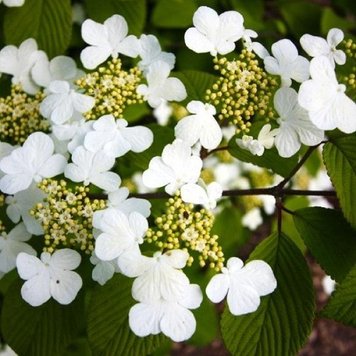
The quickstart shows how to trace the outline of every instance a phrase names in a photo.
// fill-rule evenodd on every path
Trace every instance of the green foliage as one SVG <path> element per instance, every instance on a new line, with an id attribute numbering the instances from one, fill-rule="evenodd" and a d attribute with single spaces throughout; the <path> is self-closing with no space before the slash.
<path id="1" fill-rule="evenodd" d="M 205 93 L 207 89 L 211 88 L 217 79 L 214 75 L 205 72 L 189 70 L 179 72 L 175 72 L 173 76 L 181 80 L 185 86 L 187 93 L 187 97 L 183 103 L 185 104 L 192 100 L 199 100 L 205 102 Z"/>
<path id="2" fill-rule="evenodd" d="M 276 148 L 274 147 L 271 149 L 266 150 L 262 156 L 253 155 L 252 153 L 247 150 L 241 148 L 236 144 L 236 140 L 237 136 L 233 136 L 229 142 L 228 149 L 231 155 L 241 161 L 246 162 L 252 163 L 256 165 L 261 167 L 270 169 L 274 172 L 284 177 L 288 176 L 291 171 L 298 161 L 298 153 L 289 158 L 284 158 L 280 157 Z"/>
<path id="3" fill-rule="evenodd" d="M 306 245 L 317 261 L 327 273 L 338 282 L 342 281 L 350 269 L 356 262 L 356 246 L 355 231 L 352 229 L 344 218 L 341 212 L 335 210 L 315 207 L 302 209 L 295 212 L 294 219 L 297 228 Z"/>
<path id="4" fill-rule="evenodd" d="M 221 322 L 223 338 L 228 348 L 233 355 L 253 356 L 262 355 L 268 355 L 279 356 L 294 355 L 305 342 L 311 330 L 314 313 L 314 297 L 311 277 L 305 260 L 299 249 L 283 234 L 279 235 L 275 233 L 258 245 L 248 260 L 261 259 L 265 261 L 271 266 L 277 280 L 277 289 L 271 294 L 262 298 L 261 304 L 256 312 L 240 316 L 233 316 L 226 306 Z"/>
<path id="5" fill-rule="evenodd" d="M 48 1 L 40 0 L 26 0 L 24 6 L 17 8 L 8 8 L 4 20 L 4 32 L 6 43 L 10 44 L 19 45 L 25 40 L 29 38 L 36 39 L 40 49 L 44 50 L 50 58 L 60 54 L 63 54 L 69 45 L 71 37 L 72 25 L 72 12 L 70 0 L 52 0 Z"/>
<path id="6" fill-rule="evenodd" d="M 89 342 L 95 355 L 115 355 L 120 356 L 147 355 L 156 349 L 166 338 L 161 335 L 151 336 L 143 338 L 136 336 L 130 329 L 128 323 L 128 314 L 131 307 L 136 303 L 131 296 L 131 288 L 133 280 L 118 274 L 103 286 L 98 286 L 93 292 L 89 303 L 88 318 L 87 322 Z"/>
<path id="7" fill-rule="evenodd" d="M 193 15 L 197 8 L 197 6 L 194 0 L 158 0 L 154 8 L 152 16 L 152 22 L 155 26 L 163 28 L 185 28 L 189 27 L 192 23 L 192 19 Z"/>
<path id="8" fill-rule="evenodd" d="M 2 310 L 1 321 L 1 328 L 5 340 L 11 347 L 14 351 L 20 355 L 32 356 L 60 356 L 64 354 L 67 346 L 76 338 L 83 327 L 84 301 L 82 297 L 77 296 L 76 300 L 69 305 L 61 305 L 52 299 L 38 307 L 33 307 L 28 304 L 22 299 L 20 291 L 23 281 L 16 280 L 10 287 L 6 293 Z"/>
<path id="9" fill-rule="evenodd" d="M 127 22 L 130 34 L 139 35 L 141 34 L 145 25 L 146 17 L 146 0 L 84 0 L 86 5 L 86 9 L 88 14 L 88 17 L 98 22 L 103 22 L 112 15 L 117 14 L 123 16 Z"/>
<path id="10" fill-rule="evenodd" d="M 328 303 L 322 312 L 321 316 L 333 319 L 335 320 L 351 326 L 356 327 L 356 264 L 350 271 L 341 284 L 336 287 L 336 289 Z"/>
<path id="11" fill-rule="evenodd" d="M 330 140 L 324 147 L 323 154 L 324 161 L 329 175 L 335 188 L 341 207 L 345 217 L 354 228 L 356 228 L 356 149 L 356 134 L 345 136 L 333 136 Z"/>
<path id="12" fill-rule="evenodd" d="M 344 18 L 337 15 L 331 8 L 327 7 L 323 9 L 321 20 L 321 33 L 326 36 L 329 30 L 333 28 L 340 28 L 344 30 L 351 30 L 355 26 L 353 22 L 345 19 Z"/>

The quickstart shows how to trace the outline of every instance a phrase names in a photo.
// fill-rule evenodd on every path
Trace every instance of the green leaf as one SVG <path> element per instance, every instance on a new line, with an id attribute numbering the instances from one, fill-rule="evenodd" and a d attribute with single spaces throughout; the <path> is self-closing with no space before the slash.
<path id="1" fill-rule="evenodd" d="M 254 155 L 247 150 L 241 148 L 236 144 L 236 140 L 237 136 L 233 136 L 229 142 L 228 149 L 231 155 L 241 161 L 252 163 L 258 166 L 270 169 L 274 172 L 284 177 L 288 176 L 288 175 L 297 163 L 298 161 L 298 153 L 289 158 L 283 158 L 279 156 L 278 152 L 274 146 L 272 149 L 265 150 L 264 154 L 261 156 Z"/>
<path id="2" fill-rule="evenodd" d="M 345 217 L 355 229 L 356 227 L 356 135 L 350 135 L 348 136 L 344 136 L 332 138 L 324 147 L 323 152 L 323 156 L 327 171 L 335 188 L 341 207 Z"/>
<path id="3" fill-rule="evenodd" d="M 336 289 L 328 303 L 321 313 L 321 316 L 336 320 L 345 324 L 356 327 L 356 265 L 350 271 L 341 284 L 336 287 Z"/>
<path id="4" fill-rule="evenodd" d="M 232 206 L 228 206 L 223 209 L 215 218 L 214 224 L 211 233 L 219 236 L 218 242 L 224 252 L 225 259 L 235 256 L 240 247 L 242 247 L 247 241 L 249 237 L 247 230 L 243 227 L 241 223 L 242 215 L 241 211 Z"/>
<path id="5" fill-rule="evenodd" d="M 14 351 L 20 355 L 32 356 L 60 356 L 64 354 L 65 349 L 69 343 L 77 337 L 80 330 L 83 326 L 84 302 L 80 295 L 70 305 L 61 305 L 52 299 L 38 307 L 33 307 L 28 304 L 22 299 L 20 291 L 23 281 L 16 280 L 8 290 L 5 296 L 1 319 L 1 327 L 5 341 L 7 342 Z"/>
<path id="6" fill-rule="evenodd" d="M 284 356 L 296 354 L 299 349 L 306 341 L 312 327 L 315 306 L 312 281 L 305 259 L 299 249 L 284 235 L 275 233 L 260 244 L 251 255 L 249 260 L 261 259 L 269 263 L 274 272 L 277 282 L 277 289 L 271 294 L 262 298 L 261 304 L 256 312 L 237 317 L 232 315 L 226 307 L 221 320 L 222 335 L 227 347 L 233 355 L 253 356 L 262 355 Z"/>
<path id="7" fill-rule="evenodd" d="M 211 74 L 199 71 L 191 70 L 187 70 L 179 72 L 174 72 L 173 76 L 181 80 L 185 86 L 187 91 L 187 97 L 183 103 L 186 103 L 192 100 L 199 100 L 205 102 L 205 93 L 207 89 L 211 88 L 217 79 L 217 77 Z"/>
<path id="8" fill-rule="evenodd" d="M 322 34 L 327 35 L 328 31 L 333 28 L 340 28 L 344 31 L 349 29 L 353 29 L 354 25 L 354 21 L 349 21 L 339 16 L 334 12 L 332 8 L 326 6 L 323 10 L 322 14 L 321 23 L 321 30 Z"/>
<path id="9" fill-rule="evenodd" d="M 131 292 L 132 280 L 124 276 L 117 274 L 108 282 L 103 286 L 99 286 L 93 291 L 89 305 L 87 325 L 88 329 L 88 338 L 95 355 L 123 355 L 127 356 L 134 355 L 146 355 L 150 353 L 160 345 L 166 339 L 162 334 L 143 338 L 136 336 L 130 329 L 128 323 L 128 314 L 131 307 L 136 303 L 131 296 Z"/>
<path id="10" fill-rule="evenodd" d="M 184 29 L 192 24 L 193 15 L 197 8 L 195 1 L 189 0 L 159 0 L 154 8 L 152 16 L 152 22 L 155 26 L 163 28 L 184 28 Z"/>
<path id="11" fill-rule="evenodd" d="M 10 44 L 19 45 L 25 40 L 32 37 L 37 40 L 40 49 L 44 50 L 50 58 L 60 54 L 63 54 L 69 45 L 71 39 L 72 23 L 72 10 L 70 0 L 52 0 L 48 1 L 42 0 L 26 0 L 23 6 L 16 8 L 9 8 L 5 14 L 4 25 L 4 31 L 6 43 Z"/>
<path id="12" fill-rule="evenodd" d="M 108 18 L 115 14 L 123 16 L 128 23 L 129 33 L 136 35 L 141 35 L 145 25 L 146 17 L 146 0 L 85 0 L 86 8 L 89 17 L 95 21 L 102 23 Z"/>
<path id="13" fill-rule="evenodd" d="M 339 282 L 343 280 L 345 276 L 356 262 L 356 233 L 344 218 L 341 212 L 335 210 L 316 207 L 312 208 L 307 208 L 295 211 L 294 220 L 296 226 L 300 234 L 306 245 L 317 261 L 326 272 L 334 279 Z"/>

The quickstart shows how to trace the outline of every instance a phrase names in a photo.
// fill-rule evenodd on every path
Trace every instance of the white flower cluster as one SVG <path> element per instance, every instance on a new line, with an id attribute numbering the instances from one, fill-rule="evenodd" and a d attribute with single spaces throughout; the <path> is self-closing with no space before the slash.
<path id="1" fill-rule="evenodd" d="M 119 158 L 130 152 L 141 153 L 150 147 L 154 139 L 152 131 L 145 126 L 131 126 L 125 118 L 111 113 L 89 120 L 84 114 L 96 107 L 95 97 L 81 90 L 75 81 L 84 74 L 70 57 L 59 56 L 49 60 L 46 54 L 38 49 L 35 40 L 29 38 L 17 48 L 11 45 L 0 50 L 0 72 L 10 74 L 14 84 L 20 84 L 26 93 L 35 94 L 43 87 L 44 98 L 40 105 L 40 114 L 49 121 L 50 133 L 33 132 L 20 147 L 0 143 L 0 189 L 6 196 L 6 214 L 16 226 L 11 231 L 0 236 L 0 272 L 6 273 L 16 267 L 20 277 L 26 281 L 21 289 L 22 297 L 33 306 L 41 305 L 51 297 L 62 304 L 72 303 L 82 286 L 81 276 L 74 270 L 81 264 L 81 254 L 68 247 L 51 252 L 42 252 L 39 259 L 29 243 L 31 235 L 44 235 L 43 227 L 30 211 L 35 205 L 45 206 L 47 195 L 35 185 L 53 177 L 63 176 L 68 181 L 91 187 L 107 196 L 105 209 L 96 210 L 92 215 L 94 249 L 90 260 L 94 266 L 92 278 L 103 285 L 117 272 L 134 279 L 132 295 L 137 302 L 129 312 L 129 324 L 134 333 L 140 336 L 163 333 L 176 342 L 191 338 L 197 324 L 191 310 L 199 307 L 202 301 L 200 286 L 191 283 L 183 271 L 189 258 L 187 251 L 173 249 L 165 252 L 159 251 L 149 258 L 140 252 L 148 229 L 151 204 L 147 200 L 129 197 L 129 191 L 121 183 Z M 345 93 L 345 86 L 336 81 L 335 64 L 345 64 L 345 54 L 335 47 L 344 38 L 340 30 L 331 29 L 326 40 L 305 34 L 301 39 L 302 48 L 313 58 L 310 62 L 298 54 L 297 48 L 290 40 L 284 39 L 273 44 L 270 54 L 260 43 L 251 41 L 258 33 L 244 28 L 242 15 L 233 10 L 219 15 L 212 9 L 202 6 L 194 13 L 193 26 L 185 32 L 185 42 L 188 48 L 198 53 L 209 53 L 213 56 L 228 54 L 235 49 L 235 43 L 240 39 L 249 51 L 253 51 L 263 60 L 266 71 L 281 78 L 281 86 L 274 95 L 274 108 L 278 114 L 277 125 L 265 124 L 256 138 L 246 135 L 236 141 L 238 146 L 260 156 L 275 145 L 281 157 L 289 157 L 298 152 L 302 144 L 310 146 L 320 144 L 324 139 L 324 130 L 338 129 L 347 133 L 356 132 L 356 105 Z M 142 184 L 149 189 L 163 188 L 171 196 L 178 194 L 184 202 L 203 206 L 208 210 L 215 209 L 225 190 L 237 182 L 228 181 L 240 176 L 239 167 L 221 164 L 216 168 L 215 181 L 208 184 L 202 178 L 202 169 L 217 162 L 210 156 L 204 161 L 200 153 L 216 150 L 225 136 L 216 118 L 217 108 L 210 103 L 193 100 L 186 105 L 187 114 L 174 127 L 175 140 L 164 147 L 161 155 L 152 158 L 142 176 Z M 156 113 L 163 112 L 162 122 L 170 116 L 169 102 L 185 100 L 187 93 L 182 81 L 170 75 L 175 63 L 175 55 L 163 51 L 154 35 L 128 36 L 128 25 L 121 15 L 113 15 L 102 24 L 86 19 L 82 25 L 82 38 L 88 45 L 81 53 L 81 61 L 86 69 L 93 70 L 108 60 L 123 55 L 136 58 L 144 79 L 135 90 Z M 272 293 L 278 284 L 270 266 L 262 261 L 251 261 L 244 266 L 240 259 L 231 257 L 221 272 L 212 278 L 206 289 L 207 297 L 216 304 L 226 298 L 231 314 L 240 315 L 255 311 L 260 303 L 260 297 Z M 260 212 L 256 207 L 242 223 L 253 230 L 260 223 Z M 269 197 L 263 200 L 265 212 L 269 214 L 274 211 L 274 200 Z M 240 188 L 250 188 L 241 180 L 235 185 Z M 291 87 L 292 81 L 299 83 L 298 92 Z M 66 216 L 58 214 L 57 219 L 66 220 Z M 7 0 L 6 5 L 16 5 Z"/>

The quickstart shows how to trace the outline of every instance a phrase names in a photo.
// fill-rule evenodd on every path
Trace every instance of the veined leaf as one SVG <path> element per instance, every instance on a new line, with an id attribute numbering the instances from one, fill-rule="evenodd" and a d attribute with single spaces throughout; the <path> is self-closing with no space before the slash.
<path id="1" fill-rule="evenodd" d="M 271 149 L 265 150 L 264 154 L 261 156 L 254 155 L 249 151 L 239 147 L 236 142 L 236 136 L 233 136 L 229 142 L 229 151 L 231 155 L 240 160 L 246 162 L 252 163 L 258 166 L 270 169 L 274 172 L 284 177 L 288 176 L 291 171 L 298 161 L 298 154 L 288 158 L 284 158 L 280 157 L 275 147 Z"/>
<path id="2" fill-rule="evenodd" d="M 338 285 L 329 302 L 321 313 L 321 316 L 325 317 L 330 318 L 348 325 L 356 327 L 356 264 L 350 271 L 340 285 Z"/>
<path id="3" fill-rule="evenodd" d="M 240 316 L 233 316 L 226 307 L 222 317 L 222 335 L 227 347 L 233 355 L 254 356 L 259 355 L 263 356 L 268 355 L 279 356 L 294 355 L 305 342 L 311 330 L 314 313 L 314 295 L 311 277 L 304 257 L 300 251 L 286 235 L 274 233 L 257 247 L 248 260 L 261 259 L 270 265 L 274 272 L 277 282 L 277 289 L 271 294 L 262 298 L 261 304 L 256 312 Z"/>
<path id="4" fill-rule="evenodd" d="M 15 352 L 21 355 L 32 356 L 60 356 L 64 354 L 68 344 L 76 338 L 83 327 L 84 302 L 80 295 L 70 305 L 61 305 L 52 299 L 38 307 L 32 307 L 22 299 L 20 291 L 23 281 L 16 280 L 8 290 L 5 296 L 1 319 L 1 328 L 5 340 Z"/>
<path id="5" fill-rule="evenodd" d="M 69 45 L 71 37 L 72 25 L 72 10 L 70 0 L 26 0 L 24 5 L 18 8 L 8 8 L 4 20 L 4 31 L 6 43 L 11 44 L 18 45 L 25 40 L 29 38 L 36 39 L 40 49 L 45 51 L 50 58 L 60 54 L 63 54 Z"/>
<path id="6" fill-rule="evenodd" d="M 86 7 L 89 17 L 95 21 L 102 23 L 108 18 L 115 14 L 123 16 L 127 22 L 129 30 L 129 34 L 140 35 L 142 32 L 145 24 L 146 18 L 146 0 L 85 0 Z"/>
<path id="7" fill-rule="evenodd" d="M 337 137 L 331 139 L 324 147 L 323 152 L 323 156 L 327 171 L 331 179 L 334 186 L 343 212 L 345 217 L 354 228 L 356 228 L 356 134 L 352 135 Z"/>
<path id="8" fill-rule="evenodd" d="M 87 326 L 88 324 L 88 338 L 95 355 L 108 355 L 127 356 L 146 355 L 150 353 L 162 343 L 166 339 L 162 334 L 143 338 L 136 336 L 130 329 L 128 323 L 128 314 L 130 309 L 135 303 L 131 295 L 132 280 L 119 274 L 115 276 L 103 286 L 98 286 L 92 294 L 89 306 Z"/>
<path id="9" fill-rule="evenodd" d="M 341 212 L 335 210 L 316 207 L 302 209 L 295 211 L 294 221 L 301 237 L 310 251 L 324 270 L 334 279 L 339 282 L 343 280 L 346 275 L 356 262 L 356 232 L 350 226 L 343 216 Z"/>

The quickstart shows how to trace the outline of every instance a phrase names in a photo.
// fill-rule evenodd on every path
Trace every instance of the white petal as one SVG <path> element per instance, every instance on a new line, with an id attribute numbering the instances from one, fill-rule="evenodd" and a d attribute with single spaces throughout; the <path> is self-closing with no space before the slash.
<path id="1" fill-rule="evenodd" d="M 131 278 L 137 277 L 141 275 L 145 272 L 150 268 L 151 268 L 154 262 L 151 258 L 141 255 L 138 245 L 137 245 L 132 248 L 122 253 L 118 259 L 118 263 L 121 273 Z"/>
<path id="2" fill-rule="evenodd" d="M 305 81 L 309 78 L 309 61 L 305 58 L 301 56 L 298 56 L 296 60 L 295 60 L 293 64 L 293 68 L 290 73 L 290 77 L 296 81 L 300 83 L 301 83 Z"/>
<path id="3" fill-rule="evenodd" d="M 261 260 L 255 260 L 246 264 L 243 269 L 243 277 L 247 283 L 251 283 L 260 296 L 264 296 L 269 294 L 273 292 L 277 286 L 277 282 L 275 278 L 272 270 L 270 266 L 265 262 Z"/>
<path id="4" fill-rule="evenodd" d="M 206 190 L 197 184 L 189 183 L 184 185 L 181 188 L 181 196 L 183 201 L 189 203 L 205 205 L 209 202 L 209 201 Z"/>
<path id="5" fill-rule="evenodd" d="M 15 175 L 6 175 L 0 179 L 0 189 L 3 193 L 8 194 L 14 194 L 20 191 L 27 189 L 31 184 L 33 180 L 33 176 L 26 174 L 17 174 Z"/>
<path id="6" fill-rule="evenodd" d="M 106 261 L 110 261 L 116 258 L 120 255 L 127 245 L 127 241 L 123 238 L 117 235 L 112 235 L 105 233 L 101 233 L 98 237 L 96 241 L 95 248 L 95 253 L 100 260 Z M 122 245 L 122 242 L 126 242 L 126 245 Z"/>
<path id="7" fill-rule="evenodd" d="M 93 280 L 98 282 L 100 285 L 104 285 L 106 282 L 112 278 L 115 272 L 115 268 L 114 265 L 110 262 L 108 262 L 100 261 L 94 268 L 92 272 L 92 278 Z"/>
<path id="8" fill-rule="evenodd" d="M 292 111 L 297 103 L 298 98 L 298 94 L 297 93 L 294 89 L 290 88 L 279 88 L 275 94 L 274 99 L 274 105 L 276 110 L 281 117 L 288 117 L 289 115 Z"/>
<path id="9" fill-rule="evenodd" d="M 138 336 L 143 337 L 147 336 L 151 334 L 155 335 L 161 332 L 159 324 L 161 316 L 161 308 L 159 303 L 153 304 L 138 303 L 131 308 L 129 312 L 129 325 L 132 331 Z"/>
<path id="10" fill-rule="evenodd" d="M 164 254 L 166 263 L 170 265 L 171 267 L 175 268 L 180 269 L 184 268 L 189 257 L 189 255 L 186 251 L 182 250 L 171 250 L 169 251 L 168 251 Z"/>
<path id="11" fill-rule="evenodd" d="M 65 270 L 72 270 L 76 268 L 80 265 L 81 259 L 81 258 L 80 254 L 76 251 L 67 248 L 63 249 L 57 250 L 56 251 L 51 257 L 51 261 L 50 262 L 51 266 L 57 268 Z"/>
<path id="12" fill-rule="evenodd" d="M 338 128 L 342 131 L 346 133 L 352 133 L 356 131 L 356 104 L 348 97 L 343 93 L 338 93 L 334 104 L 335 110 L 333 110 L 335 120 Z"/>
<path id="13" fill-rule="evenodd" d="M 15 241 L 19 241 L 23 242 L 27 241 L 31 238 L 31 234 L 27 232 L 27 231 L 24 224 L 22 223 L 20 223 L 13 228 L 8 235 L 8 238 Z"/>
<path id="14" fill-rule="evenodd" d="M 200 136 L 200 141 L 203 147 L 207 149 L 213 149 L 217 147 L 220 143 L 222 139 L 222 133 L 221 129 L 219 125 L 213 117 L 210 118 L 206 118 L 205 123 L 202 129 Z"/>
<path id="15" fill-rule="evenodd" d="M 125 139 L 129 142 L 131 146 L 131 150 L 134 152 L 141 152 L 145 150 L 149 147 L 150 147 L 153 141 L 153 134 L 151 130 L 145 127 L 141 126 L 137 126 L 135 127 L 127 128 L 123 130 L 122 129 L 122 134 Z"/>
<path id="16" fill-rule="evenodd" d="M 184 38 L 186 46 L 193 51 L 197 53 L 205 53 L 214 51 L 214 45 L 205 35 L 200 32 L 195 28 L 189 28 L 185 33 Z"/>
<path id="17" fill-rule="evenodd" d="M 327 36 L 327 40 L 328 44 L 332 47 L 336 47 L 338 44 L 342 42 L 344 38 L 344 34 L 342 30 L 335 28 L 331 28 L 333 29 L 330 29 Z"/>
<path id="18" fill-rule="evenodd" d="M 51 295 L 50 294 L 50 282 L 48 273 L 42 273 L 37 275 L 25 282 L 21 289 L 21 295 L 24 300 L 32 306 L 36 307 L 43 304 L 50 299 Z"/>
<path id="19" fill-rule="evenodd" d="M 173 303 L 167 303 L 164 308 L 163 315 L 160 322 L 160 327 L 163 333 L 174 341 L 177 342 L 181 342 L 190 338 L 194 334 L 196 327 L 196 322 L 194 316 L 191 311 L 184 308 L 177 304 Z"/>
<path id="20" fill-rule="evenodd" d="M 312 57 L 320 56 L 322 55 L 326 55 L 330 50 L 330 48 L 328 44 L 325 39 L 307 34 L 305 34 L 300 38 L 300 42 L 302 47 L 305 51 L 308 54 Z"/>
<path id="21" fill-rule="evenodd" d="M 225 297 L 226 296 L 230 286 L 229 277 L 225 274 L 218 274 L 214 276 L 213 276 L 206 288 L 206 293 L 209 299 L 214 303 L 218 303 L 222 301 Z"/>
<path id="22" fill-rule="evenodd" d="M 88 19 L 83 22 L 81 29 L 81 32 L 83 40 L 90 45 L 99 46 L 106 44 L 108 44 L 107 39 L 107 30 L 104 25 L 98 23 L 92 20 Z"/>
<path id="23" fill-rule="evenodd" d="M 197 30 L 206 35 L 211 36 L 215 34 L 218 29 L 220 24 L 220 20 L 218 15 L 216 11 L 206 6 L 202 6 L 197 9 L 193 16 L 193 23 Z"/>
<path id="24" fill-rule="evenodd" d="M 190 309 L 194 309 L 199 308 L 202 302 L 203 298 L 202 292 L 199 285 L 195 284 L 191 284 L 187 287 L 185 295 L 183 297 L 179 302 L 179 304 L 186 308 Z"/>
<path id="25" fill-rule="evenodd" d="M 333 54 L 334 61 L 338 64 L 340 65 L 344 65 L 346 62 L 346 54 L 341 50 L 336 50 Z"/>
<path id="26" fill-rule="evenodd" d="M 232 281 L 227 297 L 227 301 L 230 312 L 234 315 L 242 315 L 256 311 L 260 303 L 260 298 L 257 292 L 251 285 L 239 283 L 239 281 Z"/>
<path id="27" fill-rule="evenodd" d="M 17 270 L 19 274 L 19 276 L 23 279 L 28 280 L 36 276 L 36 275 L 40 275 L 44 273 L 45 271 L 45 267 L 41 260 L 34 256 L 26 254 L 27 253 L 20 253 L 17 257 L 16 262 Z"/>
<path id="28" fill-rule="evenodd" d="M 46 178 L 51 178 L 60 174 L 64 172 L 67 162 L 66 158 L 60 154 L 55 154 L 45 161 L 41 168 L 39 169 L 37 173 L 43 177 Z"/>
<path id="29" fill-rule="evenodd" d="M 50 288 L 50 292 L 53 298 L 61 304 L 65 305 L 69 304 L 74 300 L 83 284 L 80 276 L 76 272 L 70 271 L 57 271 L 56 269 L 55 274 L 51 275 Z"/>
<path id="30" fill-rule="evenodd" d="M 100 188 L 109 192 L 117 190 L 121 183 L 121 181 L 120 176 L 113 172 L 102 172 L 104 173 L 99 173 L 91 176 L 90 178 L 90 182 Z"/>
<path id="31" fill-rule="evenodd" d="M 301 147 L 301 143 L 297 134 L 295 130 L 289 124 L 285 124 L 280 127 L 280 130 L 275 139 L 275 145 L 277 149 L 280 156 L 285 158 L 290 157 L 296 153 Z"/>
<path id="32" fill-rule="evenodd" d="M 278 61 L 280 64 L 289 63 L 295 60 L 298 56 L 298 52 L 296 47 L 293 43 L 293 42 L 288 39 L 282 39 L 273 44 L 271 48 L 273 55 Z"/>
<path id="33" fill-rule="evenodd" d="M 200 119 L 197 115 L 192 115 L 185 117 L 179 121 L 175 127 L 175 137 L 180 139 L 186 142 L 191 146 L 193 146 L 199 139 L 202 127 L 202 123 Z"/>
<path id="34" fill-rule="evenodd" d="M 88 111 L 94 106 L 95 102 L 95 98 L 90 96 L 78 93 L 73 93 L 72 95 L 72 99 L 73 105 L 75 109 L 76 110 L 81 113 L 84 113 Z"/>
<path id="35" fill-rule="evenodd" d="M 130 226 L 135 235 L 135 236 L 138 241 L 142 240 L 148 228 L 148 223 L 147 221 L 140 213 L 136 212 L 132 212 L 129 216 L 129 220 Z"/>
<path id="36" fill-rule="evenodd" d="M 78 167 L 78 166 L 72 163 L 69 163 L 66 167 L 64 172 L 64 176 L 67 178 L 68 178 L 74 182 L 82 182 L 86 180 L 87 179 L 87 175 L 85 171 L 83 171 L 82 167 Z"/>
<path id="37" fill-rule="evenodd" d="M 82 62 L 84 67 L 88 69 L 94 69 L 100 64 L 106 61 L 109 57 L 111 53 L 111 52 L 109 47 L 98 47 L 90 46 L 83 49 L 80 55 L 81 62 Z"/>
<path id="38" fill-rule="evenodd" d="M 149 164 L 149 168 L 143 172 L 142 179 L 144 185 L 150 188 L 156 188 L 164 186 L 174 180 L 175 180 L 175 175 L 173 170 L 165 164 L 160 157 L 155 157 L 151 159 Z M 1 189 L 1 182 L 0 187 Z"/>

